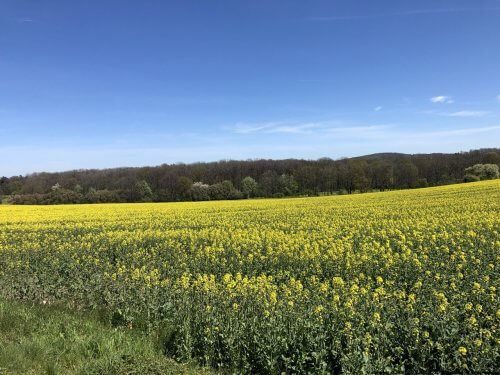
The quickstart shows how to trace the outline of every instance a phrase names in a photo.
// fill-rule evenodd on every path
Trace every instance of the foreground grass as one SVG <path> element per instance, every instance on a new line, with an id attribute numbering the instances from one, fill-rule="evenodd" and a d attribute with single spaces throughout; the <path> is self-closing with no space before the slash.
<path id="1" fill-rule="evenodd" d="M 60 307 L 14 302 L 0 299 L 0 374 L 171 374 L 205 374 L 210 372 L 194 366 L 179 364 L 163 355 L 153 336 L 147 336 L 143 333 L 125 328 L 115 328 L 103 323 L 97 315 L 91 316 L 86 313 L 71 312 Z"/>

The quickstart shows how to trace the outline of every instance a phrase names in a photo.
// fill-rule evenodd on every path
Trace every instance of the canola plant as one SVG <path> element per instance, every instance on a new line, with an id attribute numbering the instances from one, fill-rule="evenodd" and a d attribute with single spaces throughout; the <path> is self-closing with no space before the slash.
<path id="1" fill-rule="evenodd" d="M 180 359 L 195 359 L 205 364 L 245 373 L 363 373 L 480 372 L 497 371 L 500 362 L 499 337 L 500 306 L 498 297 L 500 257 L 500 180 L 423 189 L 328 197 L 210 202 L 39 206 L 0 206 L 0 294 L 5 297 L 108 311 L 112 323 L 140 327 L 160 334 L 165 352 Z"/>

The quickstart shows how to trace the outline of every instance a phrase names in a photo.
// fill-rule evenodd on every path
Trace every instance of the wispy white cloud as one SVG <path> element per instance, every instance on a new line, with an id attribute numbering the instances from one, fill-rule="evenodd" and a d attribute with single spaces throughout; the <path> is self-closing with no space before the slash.
<path id="1" fill-rule="evenodd" d="M 379 132 L 391 127 L 390 125 L 369 125 L 367 126 L 359 126 L 337 127 L 332 127 L 325 129 L 326 132 L 332 134 L 338 134 L 355 135 L 372 133 Z"/>
<path id="2" fill-rule="evenodd" d="M 435 115 L 451 117 L 481 117 L 489 114 L 493 112 L 489 111 L 471 110 L 464 110 L 452 112 L 444 112 L 432 110 L 428 110 L 419 112 L 424 114 L 431 115 Z"/>
<path id="3" fill-rule="evenodd" d="M 382 106 L 378 106 L 374 108 L 375 113 L 376 112 L 380 112 L 378 111 L 382 110 L 383 107 Z"/>
<path id="4" fill-rule="evenodd" d="M 328 122 L 315 122 L 297 123 L 275 122 L 271 122 L 259 124 L 254 124 L 238 123 L 231 128 L 233 133 L 242 134 L 300 134 L 304 135 L 309 134 L 319 135 L 335 134 L 354 135 L 359 134 L 362 132 L 371 132 L 380 130 L 388 127 L 389 125 L 352 126 L 340 126 L 338 122 L 332 121 Z"/>
<path id="5" fill-rule="evenodd" d="M 500 95 L 497 95 L 496 99 L 500 101 Z"/>
<path id="6" fill-rule="evenodd" d="M 281 133 L 302 134 L 308 134 L 312 133 L 314 129 L 317 129 L 321 127 L 321 124 L 315 123 L 303 123 L 305 124 L 291 125 L 283 125 L 268 129 L 264 132 L 269 133 Z"/>
<path id="7" fill-rule="evenodd" d="M 428 132 L 416 133 L 415 136 L 425 137 L 434 136 L 444 137 L 447 136 L 458 136 L 475 134 L 482 133 L 491 132 L 500 130 L 500 124 L 495 126 L 479 127 L 475 127 L 456 129 L 451 129 L 443 130 Z"/>
<path id="8" fill-rule="evenodd" d="M 242 123 L 238 123 L 233 126 L 232 129 L 234 133 L 245 134 L 249 134 L 256 133 L 273 128 L 282 124 L 283 123 L 275 122 L 270 122 L 266 123 L 254 124 Z"/>
<path id="9" fill-rule="evenodd" d="M 255 124 L 237 123 L 232 129 L 234 133 L 244 134 L 263 133 L 269 134 L 278 133 L 303 134 L 311 133 L 313 129 L 317 129 L 322 127 L 322 123 L 316 123 L 312 122 L 304 123 L 271 122 L 270 122 L 265 123 Z"/>
<path id="10" fill-rule="evenodd" d="M 447 113 L 442 114 L 448 116 L 453 117 L 481 117 L 490 113 L 489 111 L 480 111 L 462 110 L 464 111 L 460 111 L 448 113 Z"/>
<path id="11" fill-rule="evenodd" d="M 435 96 L 430 98 L 430 101 L 434 103 L 452 103 L 455 101 L 449 96 L 442 95 L 438 96 Z"/>
<path id="12" fill-rule="evenodd" d="M 441 137 L 447 137 L 456 141 L 463 140 L 463 136 L 471 136 L 498 132 L 500 125 L 477 127 L 473 127 L 445 129 L 426 131 L 405 131 L 399 124 L 355 125 L 342 126 L 340 123 L 330 122 L 291 123 L 269 122 L 269 123 L 249 125 L 238 124 L 232 128 L 233 133 L 244 134 L 276 134 L 307 135 L 304 141 L 314 139 L 324 141 L 333 139 L 357 142 L 364 140 L 370 140 L 376 144 L 381 143 L 386 143 L 390 140 L 397 142 L 401 142 L 405 140 L 409 142 L 412 140 L 419 141 L 435 139 Z M 470 117 L 482 115 L 479 111 L 462 111 L 448 114 L 448 116 L 463 117 Z"/>
<path id="13" fill-rule="evenodd" d="M 308 17 L 307 20 L 310 21 L 345 21 L 354 20 L 371 19 L 388 17 L 409 16 L 432 14 L 447 13 L 475 12 L 500 11 L 500 8 L 447 8 L 443 9 L 426 9 L 406 11 L 395 12 L 374 14 L 366 15 L 352 15 L 330 16 L 324 16 Z"/>
<path id="14" fill-rule="evenodd" d="M 431 97 L 430 100 L 431 102 L 436 103 L 444 102 L 445 101 L 447 97 L 445 96 L 434 96 L 436 97 Z"/>

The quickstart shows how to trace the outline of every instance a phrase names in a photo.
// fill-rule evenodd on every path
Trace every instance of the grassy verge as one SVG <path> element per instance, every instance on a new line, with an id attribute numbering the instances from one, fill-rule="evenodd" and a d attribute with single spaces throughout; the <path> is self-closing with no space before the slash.
<path id="1" fill-rule="evenodd" d="M 211 371 L 191 365 L 180 364 L 164 356 L 153 338 L 139 332 L 122 327 L 114 328 L 105 324 L 96 316 L 70 311 L 61 307 L 37 305 L 8 301 L 0 298 L 0 374 L 142 374 L 207 374 Z"/>

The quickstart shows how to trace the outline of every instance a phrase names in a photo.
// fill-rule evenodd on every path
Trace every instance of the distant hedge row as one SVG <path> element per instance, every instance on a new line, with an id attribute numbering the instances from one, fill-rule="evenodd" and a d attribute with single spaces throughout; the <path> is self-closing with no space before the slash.
<path id="1" fill-rule="evenodd" d="M 107 202 L 183 201 L 218 200 L 258 197 L 279 197 L 378 191 L 433 186 L 497 178 L 500 161 L 500 149 L 485 149 L 451 154 L 420 154 L 416 155 L 394 154 L 379 154 L 355 158 L 334 160 L 326 158 L 315 160 L 264 160 L 224 161 L 205 163 L 163 165 L 156 167 L 130 168 L 119 168 L 103 170 L 83 170 L 55 173 L 38 173 L 29 175 L 0 178 L 0 196 L 4 196 L 4 200 L 16 204 L 100 203 Z"/>

